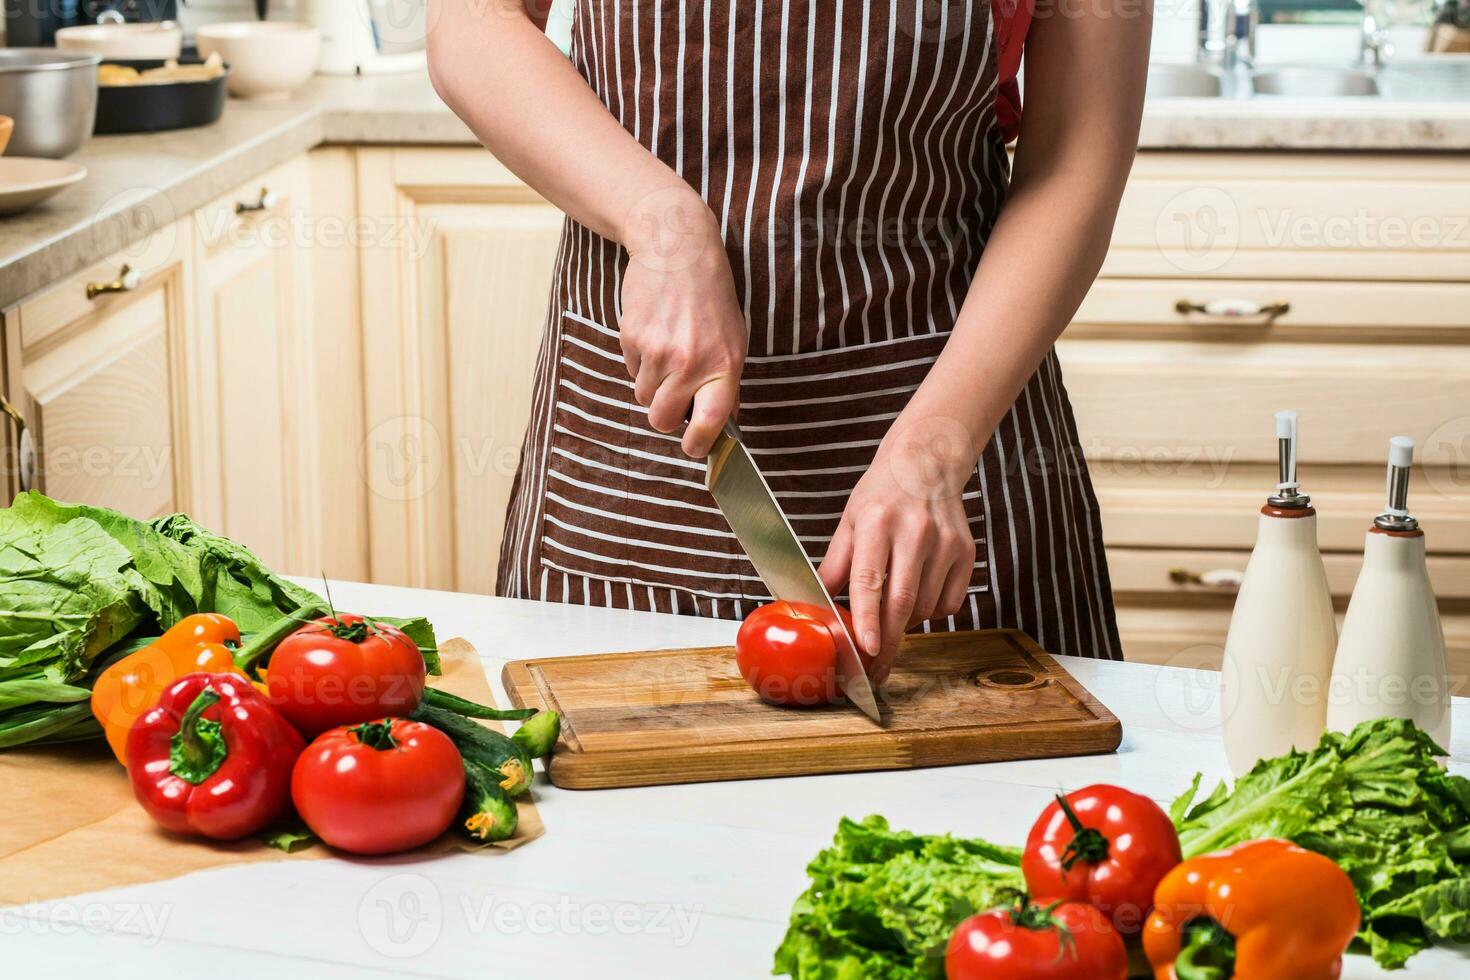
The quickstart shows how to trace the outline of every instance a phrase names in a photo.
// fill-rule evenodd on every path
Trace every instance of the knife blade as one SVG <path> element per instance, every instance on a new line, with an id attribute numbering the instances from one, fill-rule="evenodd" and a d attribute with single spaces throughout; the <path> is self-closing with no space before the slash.
<path id="1" fill-rule="evenodd" d="M 820 611 L 837 647 L 838 682 L 849 700 L 880 726 L 883 720 L 854 639 L 781 508 L 745 446 L 740 431 L 733 421 L 728 421 L 708 455 L 706 485 L 773 598 L 810 604 Z"/>

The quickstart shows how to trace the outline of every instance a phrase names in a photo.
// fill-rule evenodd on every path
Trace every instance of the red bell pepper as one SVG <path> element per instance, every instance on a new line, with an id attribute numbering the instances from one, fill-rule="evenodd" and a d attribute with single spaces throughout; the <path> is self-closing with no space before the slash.
<path id="1" fill-rule="evenodd" d="M 236 840 L 266 828 L 289 812 L 292 767 L 306 745 L 300 734 L 278 714 L 244 676 L 228 674 L 191 673 L 166 688 L 157 705 L 134 725 L 126 745 L 127 766 L 136 798 L 154 820 L 170 831 L 196 834 L 220 840 Z"/>

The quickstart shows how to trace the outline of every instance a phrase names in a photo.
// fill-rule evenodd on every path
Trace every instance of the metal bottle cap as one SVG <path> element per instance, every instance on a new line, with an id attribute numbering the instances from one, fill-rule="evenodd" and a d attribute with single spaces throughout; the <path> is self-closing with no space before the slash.
<path id="1" fill-rule="evenodd" d="M 1284 410 L 1276 413 L 1276 422 L 1278 445 L 1279 481 L 1276 494 L 1269 497 L 1267 502 L 1270 506 L 1286 509 L 1304 509 L 1310 506 L 1311 498 L 1299 492 L 1299 485 L 1296 478 L 1297 460 L 1296 448 L 1298 431 L 1298 413 L 1292 410 Z"/>
<path id="2" fill-rule="evenodd" d="M 1387 504 L 1385 512 L 1376 517 L 1374 523 L 1380 529 L 1391 531 L 1413 531 L 1419 528 L 1418 521 L 1407 512 L 1407 495 L 1412 463 L 1414 441 L 1408 436 L 1395 436 L 1390 441 L 1390 446 L 1386 488 Z"/>

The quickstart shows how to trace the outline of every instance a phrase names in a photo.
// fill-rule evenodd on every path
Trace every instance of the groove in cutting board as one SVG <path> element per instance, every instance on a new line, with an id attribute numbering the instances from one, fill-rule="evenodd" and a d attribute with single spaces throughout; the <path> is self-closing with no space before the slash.
<path id="1" fill-rule="evenodd" d="M 554 784 L 569 788 L 596 788 L 929 766 L 1111 752 L 1121 741 L 1121 726 L 1114 716 L 1031 639 L 1016 630 L 995 630 L 906 636 L 896 670 L 881 693 L 886 727 L 876 727 L 849 704 L 807 709 L 775 707 L 759 701 L 738 674 L 732 647 L 637 652 L 510 662 L 503 671 L 504 686 L 515 705 L 557 709 L 563 720 L 563 737 L 548 767 Z"/>

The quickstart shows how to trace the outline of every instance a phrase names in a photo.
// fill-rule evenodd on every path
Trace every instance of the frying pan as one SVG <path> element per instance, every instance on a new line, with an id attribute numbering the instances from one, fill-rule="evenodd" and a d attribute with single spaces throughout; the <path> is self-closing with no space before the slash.
<path id="1" fill-rule="evenodd" d="M 229 66 L 225 65 L 224 73 L 207 81 L 185 81 L 156 84 L 99 87 L 95 131 L 96 135 L 159 131 L 208 125 L 218 120 L 223 112 Z M 162 66 L 162 60 L 118 60 L 104 62 L 132 67 L 140 71 Z M 179 58 L 179 64 L 201 64 L 202 58 Z"/>

